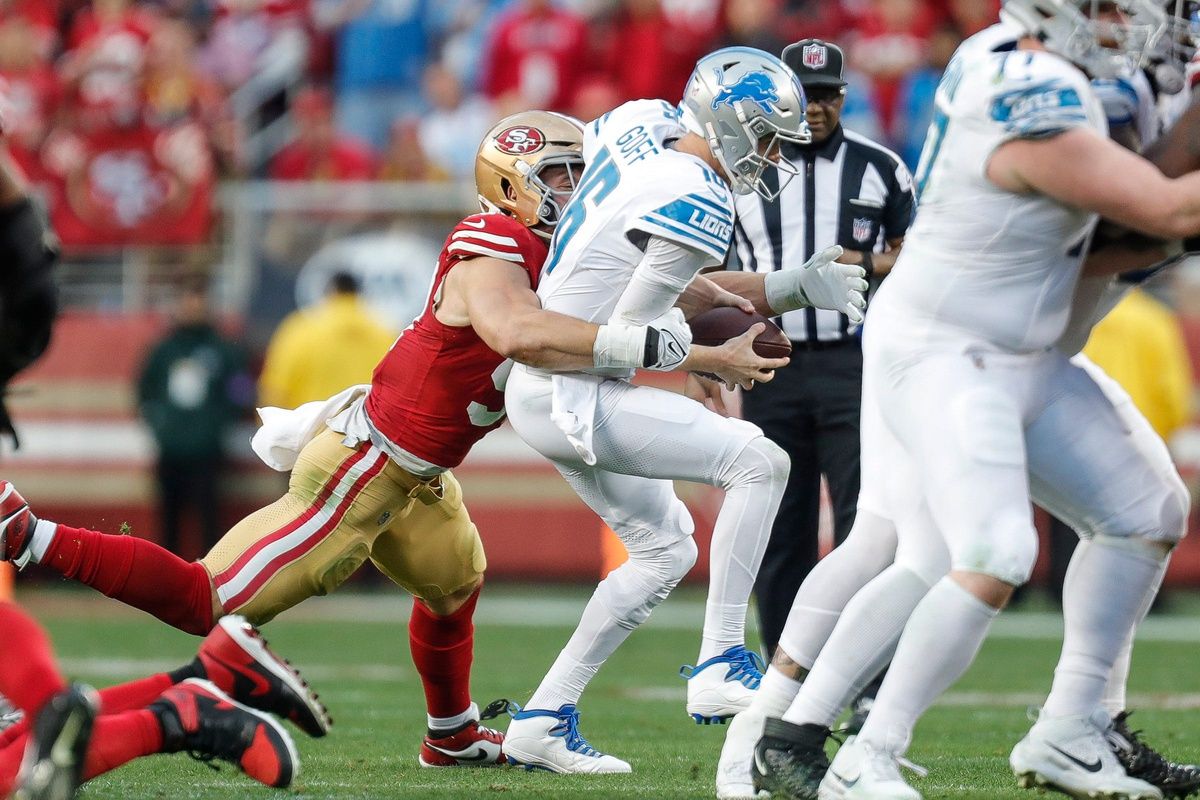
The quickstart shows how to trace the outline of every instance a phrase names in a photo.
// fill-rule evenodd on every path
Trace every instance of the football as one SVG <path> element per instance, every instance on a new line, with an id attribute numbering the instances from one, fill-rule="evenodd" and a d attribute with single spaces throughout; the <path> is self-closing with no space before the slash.
<path id="1" fill-rule="evenodd" d="M 767 328 L 755 338 L 754 349 L 759 356 L 766 358 L 778 358 L 788 356 L 792 350 L 790 341 L 780 328 L 768 318 L 758 313 L 748 314 L 734 307 L 720 307 L 699 314 L 689 321 L 694 344 L 706 346 L 718 346 L 730 339 L 745 333 L 753 324 L 763 322 Z"/>

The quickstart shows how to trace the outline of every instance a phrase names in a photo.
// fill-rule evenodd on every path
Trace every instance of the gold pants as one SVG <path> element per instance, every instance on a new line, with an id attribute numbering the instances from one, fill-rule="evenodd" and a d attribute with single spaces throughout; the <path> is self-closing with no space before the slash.
<path id="1" fill-rule="evenodd" d="M 479 580 L 487 566 L 481 540 L 462 502 L 460 485 L 448 471 L 433 479 L 423 479 L 409 473 L 368 442 L 353 449 L 342 444 L 342 435 L 326 429 L 304 448 L 291 475 L 288 494 L 236 524 L 202 561 L 211 577 L 224 612 L 241 614 L 258 625 L 313 595 L 325 595 L 339 586 L 368 558 L 394 582 L 418 598 L 435 600 L 466 588 Z"/>

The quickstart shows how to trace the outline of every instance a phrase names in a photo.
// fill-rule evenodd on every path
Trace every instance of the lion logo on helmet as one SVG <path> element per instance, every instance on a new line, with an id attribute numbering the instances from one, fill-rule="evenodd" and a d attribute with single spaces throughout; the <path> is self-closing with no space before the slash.
<path id="1" fill-rule="evenodd" d="M 716 80 L 721 89 L 710 105 L 714 110 L 723 104 L 735 109 L 735 102 L 748 100 L 757 104 L 767 114 L 773 113 L 780 98 L 772 78 L 764 71 L 759 70 L 747 73 L 734 83 L 728 85 L 724 83 L 724 75 L 722 70 L 716 70 Z"/>
<path id="2" fill-rule="evenodd" d="M 547 140 L 545 135 L 538 128 L 527 126 L 516 126 L 508 128 L 497 135 L 495 140 L 497 148 L 506 154 L 522 156 L 531 154 L 540 150 L 546 145 Z"/>

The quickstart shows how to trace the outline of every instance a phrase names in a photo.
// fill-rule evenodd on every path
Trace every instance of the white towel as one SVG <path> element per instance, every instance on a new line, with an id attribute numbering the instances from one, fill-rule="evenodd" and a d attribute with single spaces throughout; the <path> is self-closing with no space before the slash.
<path id="1" fill-rule="evenodd" d="M 273 407 L 267 407 L 256 409 L 263 423 L 250 440 L 252 448 L 262 461 L 277 471 L 287 472 L 293 468 L 300 452 L 325 426 L 326 421 L 366 395 L 371 387 L 368 383 L 351 387 L 326 400 L 308 402 L 292 410 Z"/>
<path id="2" fill-rule="evenodd" d="M 552 375 L 552 397 L 551 420 L 566 436 L 569 442 L 587 465 L 594 465 L 597 460 L 592 448 L 595 415 L 598 398 L 598 386 L 605 379 L 599 376 L 580 373 L 569 373 Z"/>

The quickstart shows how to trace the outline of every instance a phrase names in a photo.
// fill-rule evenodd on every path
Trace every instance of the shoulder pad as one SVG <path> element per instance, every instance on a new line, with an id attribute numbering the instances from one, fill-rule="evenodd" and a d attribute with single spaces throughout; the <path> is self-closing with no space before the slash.
<path id="1" fill-rule="evenodd" d="M 1021 51 L 994 55 L 1000 62 L 994 90 L 988 102 L 988 113 L 992 121 L 999 124 L 1008 135 L 1026 138 L 1039 138 L 1052 136 L 1074 127 L 1088 126 L 1091 122 L 1088 105 L 1093 99 L 1091 87 L 1081 72 L 1057 57 L 1042 52 Z"/>
<path id="2" fill-rule="evenodd" d="M 455 228 L 448 239 L 445 248 L 448 255 L 464 258 L 481 255 L 525 265 L 529 237 L 534 235 L 528 228 L 512 217 L 501 213 L 481 213 L 464 218 Z"/>

